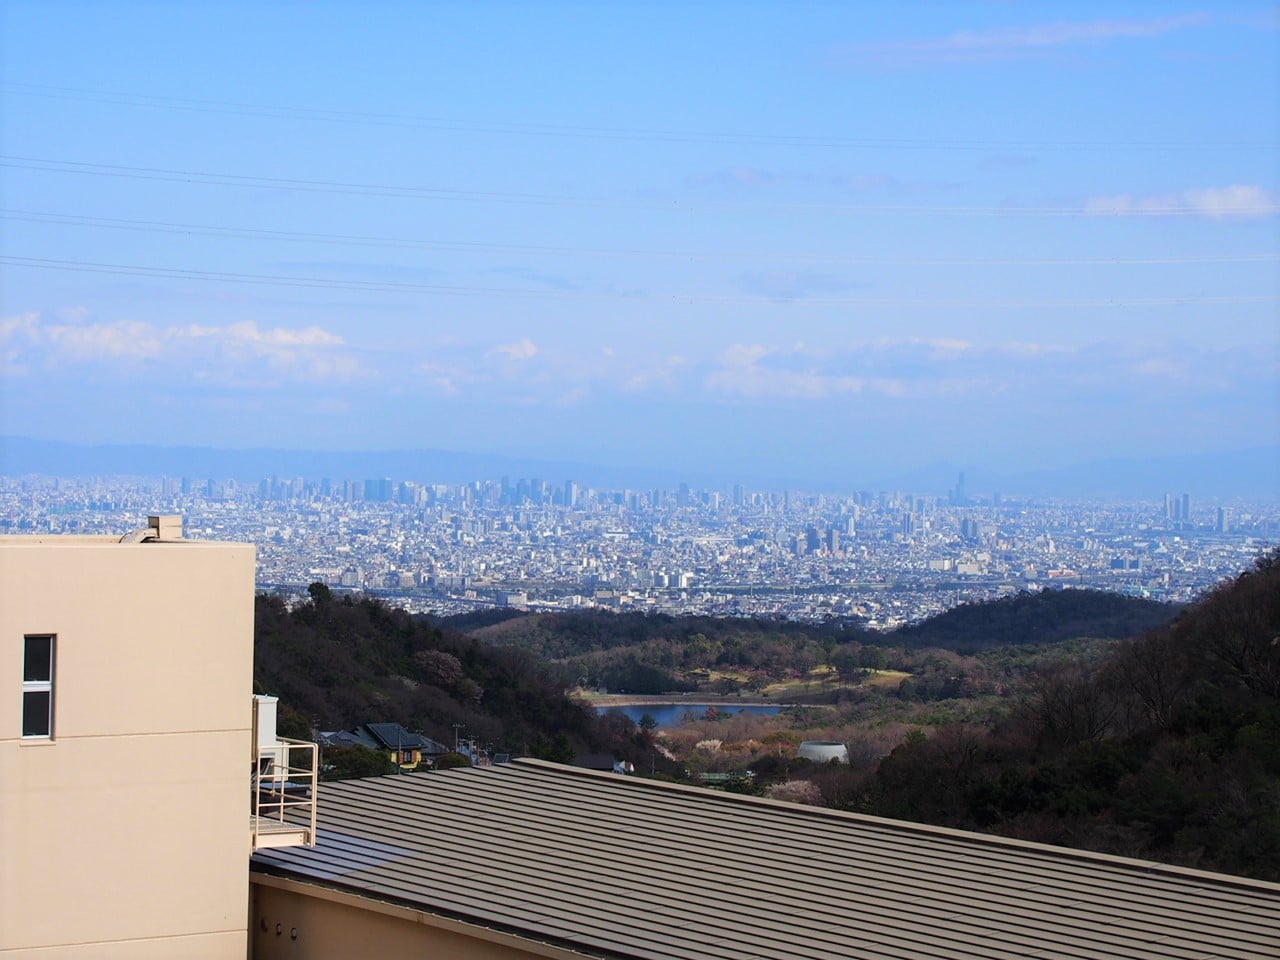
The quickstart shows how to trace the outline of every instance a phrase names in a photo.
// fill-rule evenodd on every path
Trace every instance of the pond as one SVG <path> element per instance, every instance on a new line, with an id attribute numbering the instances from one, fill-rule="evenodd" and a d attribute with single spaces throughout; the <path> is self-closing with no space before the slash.
<path id="1" fill-rule="evenodd" d="M 764 716 L 775 716 L 784 708 L 779 705 L 715 703 L 671 702 L 620 706 L 604 706 L 597 708 L 599 714 L 622 714 L 637 722 L 647 714 L 655 719 L 659 727 L 679 726 L 687 713 L 701 720 L 708 709 L 713 708 L 722 716 L 743 712 Z"/>

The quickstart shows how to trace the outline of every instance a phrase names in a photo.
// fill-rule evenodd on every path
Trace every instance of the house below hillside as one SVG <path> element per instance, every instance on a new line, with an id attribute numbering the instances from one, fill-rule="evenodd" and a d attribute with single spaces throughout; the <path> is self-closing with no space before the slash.
<path id="1" fill-rule="evenodd" d="M 435 760 L 448 753 L 454 752 L 452 748 L 421 734 L 413 732 L 398 723 L 366 723 L 351 731 L 343 730 L 319 733 L 317 740 L 321 747 L 359 746 L 386 754 L 391 762 L 404 771 L 416 770 L 422 765 L 429 767 L 433 765 Z"/>

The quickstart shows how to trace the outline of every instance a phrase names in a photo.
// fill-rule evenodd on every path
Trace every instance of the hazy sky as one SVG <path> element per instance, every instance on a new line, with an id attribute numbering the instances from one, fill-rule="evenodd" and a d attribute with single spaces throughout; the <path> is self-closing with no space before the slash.
<path id="1" fill-rule="evenodd" d="M 1103 457 L 1220 451 L 1274 443 L 1280 434 L 1280 11 L 1275 4 L 1079 3 L 82 3 L 12 0 L 4 4 L 0 136 L 3 220 L 0 433 L 57 440 L 339 449 L 422 447 L 732 472 L 762 464 L 799 482 L 948 460 L 979 470 L 1059 466 Z"/>

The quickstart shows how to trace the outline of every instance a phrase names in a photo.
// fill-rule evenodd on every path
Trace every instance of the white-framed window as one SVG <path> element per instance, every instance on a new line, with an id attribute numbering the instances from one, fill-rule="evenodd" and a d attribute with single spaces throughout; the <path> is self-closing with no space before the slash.
<path id="1" fill-rule="evenodd" d="M 53 735 L 54 701 L 54 674 L 56 639 L 52 634 L 26 635 L 24 639 L 22 726 L 22 738 L 51 739 Z"/>

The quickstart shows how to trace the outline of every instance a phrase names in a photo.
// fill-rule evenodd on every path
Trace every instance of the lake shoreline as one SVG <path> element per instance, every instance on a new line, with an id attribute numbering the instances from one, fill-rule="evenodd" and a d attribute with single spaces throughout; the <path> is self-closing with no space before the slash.
<path id="1" fill-rule="evenodd" d="M 659 695 L 603 694 L 586 695 L 577 694 L 576 698 L 593 707 L 599 708 L 653 706 L 721 707 L 738 705 L 743 706 L 762 706 L 784 708 L 803 706 L 797 703 L 776 701 L 768 698 L 730 695 L 699 694 L 686 696 Z"/>

